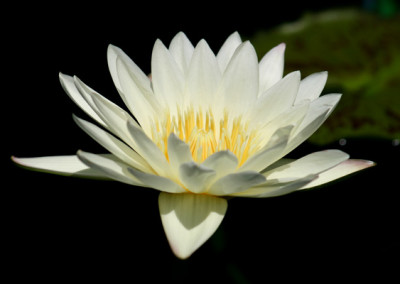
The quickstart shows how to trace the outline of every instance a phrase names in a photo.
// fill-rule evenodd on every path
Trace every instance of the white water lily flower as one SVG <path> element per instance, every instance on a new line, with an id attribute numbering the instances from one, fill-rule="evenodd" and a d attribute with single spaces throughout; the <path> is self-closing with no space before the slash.
<path id="1" fill-rule="evenodd" d="M 271 50 L 258 62 L 255 50 L 249 42 L 242 42 L 238 33 L 231 34 L 215 57 L 205 40 L 201 40 L 195 48 L 183 33 L 177 33 L 168 49 L 158 39 L 154 45 L 151 64 L 151 79 L 142 72 L 120 48 L 110 45 L 108 49 L 108 63 L 112 78 L 118 91 L 130 112 L 125 111 L 86 85 L 76 77 L 60 74 L 61 84 L 71 99 L 100 126 L 74 116 L 75 122 L 88 134 L 112 154 L 99 155 L 80 151 L 74 156 L 40 157 L 36 158 L 12 158 L 15 162 L 27 167 L 64 175 L 107 178 L 132 185 L 153 188 L 160 191 L 159 206 L 162 221 L 167 238 L 174 253 L 180 258 L 187 258 L 207 240 L 218 228 L 227 210 L 227 196 L 240 197 L 272 197 L 320 185 L 362 169 L 372 166 L 373 162 L 361 160 L 350 160 L 348 155 L 338 150 L 328 150 L 310 154 L 297 160 L 281 159 L 314 133 L 330 114 L 340 99 L 341 94 L 330 94 L 319 97 L 327 79 L 327 72 L 315 73 L 301 80 L 299 71 L 283 76 L 283 69 L 285 45 L 281 44 Z"/>

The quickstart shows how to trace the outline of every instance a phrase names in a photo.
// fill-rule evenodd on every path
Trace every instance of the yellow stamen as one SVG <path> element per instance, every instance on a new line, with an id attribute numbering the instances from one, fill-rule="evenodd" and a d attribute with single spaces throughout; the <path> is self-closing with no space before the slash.
<path id="1" fill-rule="evenodd" d="M 162 151 L 168 160 L 168 138 L 171 133 L 175 133 L 181 140 L 188 144 L 194 161 L 201 163 L 211 155 L 217 151 L 228 150 L 237 156 L 240 166 L 253 154 L 260 148 L 257 137 L 257 131 L 249 129 L 248 125 L 242 121 L 242 117 L 229 117 L 228 111 L 224 111 L 223 116 L 219 121 L 219 129 L 214 126 L 216 122 L 211 107 L 207 112 L 200 109 L 195 110 L 191 107 L 183 111 L 179 109 L 177 114 L 172 117 L 170 112 L 166 111 L 163 118 L 155 122 L 156 126 L 152 128 L 151 138 Z"/>

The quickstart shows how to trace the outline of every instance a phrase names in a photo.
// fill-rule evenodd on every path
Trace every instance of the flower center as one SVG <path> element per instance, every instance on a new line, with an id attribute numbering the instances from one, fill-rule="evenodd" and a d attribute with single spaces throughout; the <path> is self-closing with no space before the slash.
<path id="1" fill-rule="evenodd" d="M 205 111 L 200 109 L 196 110 L 190 108 L 185 111 L 178 111 L 177 115 L 173 116 L 168 112 L 166 112 L 163 119 L 155 121 L 155 124 L 152 130 L 152 139 L 163 152 L 168 160 L 168 138 L 171 133 L 175 133 L 181 140 L 188 144 L 194 161 L 198 163 L 202 162 L 213 153 L 224 150 L 228 150 L 235 154 L 238 159 L 240 166 L 255 152 L 260 148 L 260 140 L 255 129 L 249 129 L 248 123 L 244 123 L 241 116 L 233 118 L 229 117 L 229 113 L 225 110 L 222 117 L 216 120 L 212 110 Z"/>

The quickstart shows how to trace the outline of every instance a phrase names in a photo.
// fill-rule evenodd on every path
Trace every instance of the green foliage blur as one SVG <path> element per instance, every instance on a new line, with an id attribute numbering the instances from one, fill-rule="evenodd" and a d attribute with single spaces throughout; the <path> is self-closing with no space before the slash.
<path id="1" fill-rule="evenodd" d="M 351 9 L 335 10 L 306 14 L 297 22 L 285 24 L 269 31 L 261 31 L 257 33 L 250 39 L 257 51 L 260 58 L 272 47 L 282 42 L 287 44 L 285 59 L 285 74 L 299 69 L 302 73 L 302 78 L 314 72 L 329 71 L 328 81 L 323 93 L 343 93 L 342 98 L 336 109 L 318 131 L 311 137 L 309 141 L 316 144 L 326 144 L 344 138 L 371 138 L 400 139 L 400 16 L 393 1 L 371 1 L 379 6 L 366 7 L 370 11 Z"/>

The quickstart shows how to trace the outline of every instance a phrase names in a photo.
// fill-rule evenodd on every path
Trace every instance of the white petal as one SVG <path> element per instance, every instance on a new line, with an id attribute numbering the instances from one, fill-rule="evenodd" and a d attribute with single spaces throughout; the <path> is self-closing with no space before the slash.
<path id="1" fill-rule="evenodd" d="M 73 77 L 60 73 L 59 72 L 59 76 L 61 84 L 63 88 L 69 97 L 85 112 L 97 122 L 101 125 L 105 127 L 107 127 L 105 123 L 103 121 L 93 109 L 82 96 L 75 85 L 75 83 Z"/>
<path id="2" fill-rule="evenodd" d="M 199 106 L 206 111 L 209 106 L 214 104 L 214 98 L 221 79 L 221 75 L 216 58 L 207 43 L 203 40 L 201 40 L 194 51 L 192 59 L 189 68 L 186 80 L 185 96 L 189 101 L 191 105 Z"/>
<path id="3" fill-rule="evenodd" d="M 317 112 L 317 110 L 322 109 L 328 109 L 329 111 L 327 115 L 328 116 L 329 116 L 341 98 L 342 94 L 341 94 L 333 93 L 335 94 L 330 94 L 324 95 L 318 98 L 311 102 L 310 107 L 310 113 Z M 305 124 L 307 121 L 306 119 Z M 316 116 L 315 114 L 314 117 Z"/>
<path id="4" fill-rule="evenodd" d="M 161 176 L 171 176 L 172 172 L 169 164 L 165 156 L 161 151 L 147 135 L 139 128 L 132 124 L 133 123 L 128 122 L 127 128 L 133 138 L 135 142 L 136 148 L 135 150 L 139 153 L 156 172 L 158 174 Z"/>
<path id="5" fill-rule="evenodd" d="M 268 172 L 276 168 L 290 163 L 294 161 L 295 161 L 295 159 L 283 158 L 282 158 L 277 161 L 269 166 L 267 168 L 260 172 L 261 173 L 263 174 Z"/>
<path id="6" fill-rule="evenodd" d="M 314 73 L 305 78 L 301 81 L 299 89 L 296 97 L 295 104 L 297 104 L 302 101 L 304 100 L 308 100 L 312 101 L 318 98 L 322 91 L 326 83 L 328 74 L 327 72 L 320 72 L 318 73 Z"/>
<path id="7" fill-rule="evenodd" d="M 239 171 L 247 171 L 249 170 L 259 172 L 267 167 L 273 163 L 277 160 L 282 157 L 282 153 L 286 147 L 289 137 L 290 133 L 294 127 L 292 126 L 282 128 L 278 129 L 272 137 L 270 143 L 258 152 L 252 156 L 240 167 Z"/>
<path id="8" fill-rule="evenodd" d="M 256 125 L 256 127 L 259 131 L 259 145 L 263 147 L 269 142 L 272 136 L 278 129 L 289 126 L 293 126 L 294 127 L 291 133 L 291 137 L 295 131 L 300 125 L 305 116 L 308 112 L 309 106 L 309 102 L 303 101 L 302 103 L 291 107 L 277 115 L 276 117 L 271 120 L 263 121 L 258 119 L 263 115 L 257 116 L 255 111 L 251 114 L 252 118 L 248 118 Z"/>
<path id="9" fill-rule="evenodd" d="M 304 118 L 308 111 L 309 107 L 309 103 L 307 101 L 303 101 L 302 103 L 294 106 L 285 111 L 278 115 L 273 119 L 263 126 L 262 126 L 264 122 L 259 122 L 262 123 L 259 127 L 261 135 L 260 145 L 264 145 L 268 143 L 275 132 L 281 128 L 289 126 L 293 126 L 293 130 L 291 132 L 291 138 L 293 135 L 300 126 Z M 290 137 L 289 143 L 291 139 Z"/>
<path id="10" fill-rule="evenodd" d="M 226 177 L 221 178 L 211 185 L 209 189 L 208 193 L 212 195 L 222 195 L 220 196 L 228 195 L 246 190 L 247 189 L 258 184 L 265 182 L 265 177 L 257 172 L 251 171 L 242 171 L 244 172 L 235 173 L 224 176 Z"/>
<path id="11" fill-rule="evenodd" d="M 375 163 L 371 161 L 354 159 L 349 159 L 330 169 L 326 171 L 319 174 L 317 179 L 306 185 L 301 188 L 302 189 L 310 188 L 318 186 L 340 178 L 358 171 L 371 167 L 375 165 Z"/>
<path id="12" fill-rule="evenodd" d="M 281 182 L 278 180 L 267 181 L 267 182 L 256 186 L 244 191 L 233 195 L 239 197 L 264 198 L 279 196 L 287 194 L 295 191 L 299 189 L 305 185 L 308 184 L 317 178 L 317 175 L 312 174 L 302 178 L 284 182 L 286 181 Z"/>
<path id="13" fill-rule="evenodd" d="M 238 32 L 235 32 L 229 36 L 222 46 L 217 55 L 217 60 L 222 74 L 224 72 L 235 51 L 239 46 L 242 42 L 242 41 Z"/>
<path id="14" fill-rule="evenodd" d="M 213 154 L 206 159 L 201 165 L 214 170 L 216 173 L 216 178 L 220 178 L 226 175 L 231 173 L 236 169 L 238 164 L 238 160 L 236 156 L 231 152 L 228 150 L 224 151 L 220 151 Z"/>
<path id="15" fill-rule="evenodd" d="M 309 110 L 302 123 L 298 131 L 299 132 L 308 125 L 312 122 L 323 113 L 326 113 L 326 118 L 328 117 L 341 98 L 341 94 L 329 94 L 321 97 L 311 102 Z"/>
<path id="16" fill-rule="evenodd" d="M 248 42 L 244 42 L 237 48 L 230 61 L 223 75 L 219 96 L 224 99 L 224 106 L 229 106 L 229 110 L 237 114 L 243 114 L 248 108 L 248 107 L 254 103 L 257 97 L 258 91 L 258 65 L 257 56 L 253 46 Z M 219 105 L 219 102 L 215 103 Z"/>
<path id="17" fill-rule="evenodd" d="M 180 179 L 186 188 L 190 191 L 194 193 L 203 193 L 207 188 L 217 173 L 213 170 L 205 167 L 194 162 L 189 162 L 181 165 L 179 169 L 179 173 Z"/>
<path id="18" fill-rule="evenodd" d="M 128 184 L 133 185 L 143 186 L 143 184 L 128 172 L 129 167 L 111 155 L 107 156 L 94 154 L 82 151 L 78 151 L 77 155 L 80 160 L 88 166 L 102 173 L 109 178 L 120 182 Z"/>
<path id="19" fill-rule="evenodd" d="M 193 55 L 194 48 L 190 41 L 189 40 L 183 32 L 179 32 L 172 40 L 169 47 L 170 54 L 171 54 L 177 64 L 180 68 L 183 74 L 186 74 L 188 70 L 192 55 Z"/>
<path id="20" fill-rule="evenodd" d="M 174 133 L 171 133 L 168 139 L 168 156 L 171 166 L 175 171 L 176 169 L 176 174 L 178 174 L 179 166 L 184 163 L 186 163 L 192 161 L 192 157 L 189 146 L 184 142 L 177 137 Z"/>
<path id="21" fill-rule="evenodd" d="M 125 144 L 110 134 L 95 125 L 90 123 L 75 116 L 73 116 L 74 120 L 84 131 L 101 145 L 117 157 L 122 161 L 142 171 L 148 172 L 152 172 L 152 170 L 145 160 L 129 147 Z"/>
<path id="22" fill-rule="evenodd" d="M 311 136 L 322 124 L 327 118 L 333 110 L 336 105 L 339 101 L 341 96 L 340 94 L 328 94 L 330 95 L 325 95 L 315 100 L 310 104 L 310 108 L 299 126 L 295 130 L 289 142 L 285 153 L 287 153 L 291 151 Z"/>
<path id="23" fill-rule="evenodd" d="M 142 172 L 132 168 L 129 168 L 128 171 L 139 180 L 139 181 L 144 184 L 141 186 L 149 187 L 163 192 L 174 193 L 179 193 L 186 192 L 184 188 L 183 188 L 175 182 L 165 177 L 160 176 Z"/>
<path id="24" fill-rule="evenodd" d="M 268 179 L 278 179 L 288 177 L 299 177 L 299 178 L 307 176 L 311 174 L 318 174 L 327 170 L 334 167 L 349 158 L 349 155 L 339 150 L 326 150 L 322 151 L 313 153 L 296 160 L 291 163 L 278 167 L 264 174 Z"/>
<path id="25" fill-rule="evenodd" d="M 106 124 L 109 130 L 117 136 L 134 149 L 135 146 L 129 133 L 126 127 L 126 122 L 129 121 L 133 124 L 139 127 L 139 126 L 128 113 L 115 104 L 91 89 L 76 77 L 75 78 L 75 84 L 82 95 L 88 103 L 97 114 Z"/>
<path id="26" fill-rule="evenodd" d="M 326 115 L 328 111 L 327 109 L 326 111 L 322 113 L 307 125 L 304 128 L 302 125 L 300 132 L 298 127 L 297 129 L 299 133 L 294 133 L 291 138 L 284 153 L 286 154 L 290 152 L 307 139 L 316 131 L 326 118 Z"/>
<path id="27" fill-rule="evenodd" d="M 255 116 L 256 114 L 256 119 L 263 122 L 272 120 L 274 118 L 291 107 L 292 107 L 299 87 L 300 81 L 300 74 L 299 70 L 294 72 L 290 73 L 277 83 L 266 91 L 259 97 L 254 106 L 252 111 Z"/>
<path id="28" fill-rule="evenodd" d="M 151 63 L 152 77 L 152 82 L 155 96 L 162 106 L 168 107 L 172 115 L 175 115 L 177 111 L 177 106 L 181 106 L 183 101 L 184 76 L 167 48 L 162 44 L 160 40 L 157 40 L 154 46 L 153 50 Z"/>
<path id="29" fill-rule="evenodd" d="M 13 156 L 12 159 L 15 163 L 31 170 L 35 170 L 55 174 L 69 176 L 83 177 L 90 178 L 106 178 L 106 176 L 101 172 L 87 166 L 86 164 L 82 163 L 76 155 L 70 155 L 68 156 L 48 156 L 44 157 L 24 158 L 18 158 Z"/>
<path id="30" fill-rule="evenodd" d="M 264 56 L 261 60 L 259 64 L 260 72 L 259 74 L 260 78 L 260 84 L 259 93 L 260 95 L 264 92 L 271 87 L 281 79 L 282 79 L 284 66 L 284 53 L 286 46 L 284 43 L 282 43 L 272 49 L 266 54 Z"/>
<path id="31" fill-rule="evenodd" d="M 113 45 L 109 45 L 107 52 L 107 57 L 109 69 L 114 83 L 118 90 L 122 90 L 121 82 L 121 78 L 119 77 L 118 72 L 117 60 L 122 61 L 128 72 L 131 77 L 131 79 L 136 86 L 144 95 L 148 95 L 152 94 L 151 83 L 150 79 L 148 77 L 121 49 Z M 124 100 L 128 98 L 123 98 Z"/>
<path id="32" fill-rule="evenodd" d="M 227 209 L 227 200 L 220 198 L 206 195 L 186 194 L 173 194 L 161 193 L 159 197 L 159 206 L 161 218 L 166 235 L 172 250 L 176 256 L 182 259 L 188 258 L 189 256 L 210 238 L 217 229 L 222 221 Z"/>
<path id="33" fill-rule="evenodd" d="M 155 100 L 155 96 L 148 85 L 148 88 L 141 87 L 141 83 L 139 78 L 141 74 L 135 69 L 133 69 L 132 64 L 128 65 L 129 63 L 122 60 L 122 56 L 116 59 L 116 67 L 120 85 L 119 93 L 130 111 L 136 118 L 140 124 L 147 133 L 150 133 L 151 125 L 151 119 L 155 114 L 159 113 L 158 104 Z M 146 77 L 147 80 L 150 80 Z"/>

